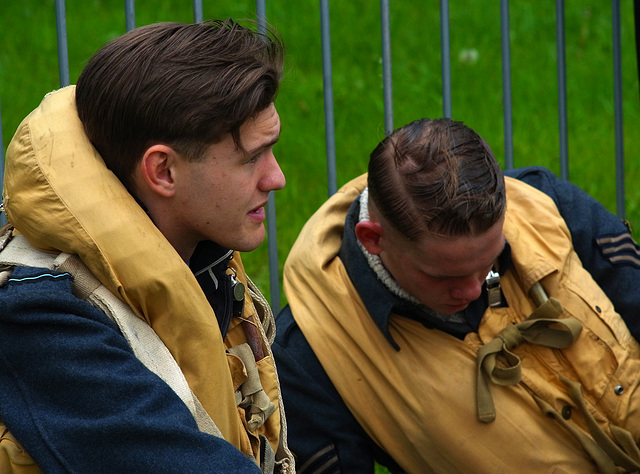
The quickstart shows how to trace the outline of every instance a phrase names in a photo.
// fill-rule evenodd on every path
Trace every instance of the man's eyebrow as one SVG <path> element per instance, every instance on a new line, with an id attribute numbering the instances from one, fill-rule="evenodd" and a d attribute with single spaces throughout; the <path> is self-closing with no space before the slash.
<path id="1" fill-rule="evenodd" d="M 435 279 L 452 279 L 464 277 L 468 275 L 438 275 L 430 274 L 423 272 L 429 277 Z M 503 244 L 500 251 L 491 262 L 485 266 L 493 265 L 500 257 L 504 251 L 506 247 L 506 239 L 504 239 Z"/>
<path id="2" fill-rule="evenodd" d="M 506 239 L 503 239 L 503 244 L 500 251 L 498 253 L 492 261 L 493 262 L 495 263 L 498 260 L 505 250 L 506 246 Z"/>
<path id="3" fill-rule="evenodd" d="M 255 148 L 250 150 L 244 150 L 244 154 L 247 156 L 250 156 L 255 154 L 265 149 L 272 147 L 278 142 L 280 137 L 279 138 L 279 135 L 272 140 L 266 143 L 262 144 L 261 144 Z"/>
<path id="4" fill-rule="evenodd" d="M 503 239 L 503 244 L 500 251 L 491 262 L 492 268 L 505 250 L 506 246 L 506 239 Z"/>

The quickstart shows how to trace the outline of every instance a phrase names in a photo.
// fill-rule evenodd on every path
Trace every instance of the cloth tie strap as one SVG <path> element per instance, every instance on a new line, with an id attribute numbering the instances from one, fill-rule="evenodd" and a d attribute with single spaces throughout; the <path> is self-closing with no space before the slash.
<path id="1" fill-rule="evenodd" d="M 245 409 L 249 415 L 247 423 L 252 432 L 263 425 L 267 418 L 273 414 L 275 410 L 275 405 L 265 392 L 262 386 L 253 351 L 248 343 L 244 343 L 230 348 L 227 351 L 242 360 L 247 377 L 246 379 L 236 392 L 236 399 L 237 405 Z"/>
<path id="2" fill-rule="evenodd" d="M 582 330 L 582 324 L 575 318 L 556 319 L 563 311 L 561 304 L 553 298 L 549 298 L 530 315 L 526 320 L 508 327 L 499 332 L 497 337 L 479 349 L 477 364 L 477 414 L 479 421 L 486 423 L 494 421 L 496 414 L 492 397 L 490 392 L 488 380 L 498 385 L 506 386 L 518 384 L 521 379 L 521 365 L 520 358 L 510 350 L 526 342 L 556 349 L 561 349 L 571 346 Z M 499 355 L 504 364 L 497 365 Z"/>

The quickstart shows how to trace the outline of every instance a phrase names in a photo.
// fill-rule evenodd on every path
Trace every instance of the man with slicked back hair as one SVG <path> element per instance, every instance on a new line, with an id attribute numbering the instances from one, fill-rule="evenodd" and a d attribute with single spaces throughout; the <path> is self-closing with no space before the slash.
<path id="1" fill-rule="evenodd" d="M 421 119 L 401 127 L 382 140 L 370 155 L 368 173 L 346 184 L 310 218 L 290 252 L 284 270 L 284 287 L 289 303 L 275 319 L 278 330 L 274 347 L 288 415 L 291 447 L 302 472 L 373 473 L 376 460 L 396 472 L 422 473 L 517 472 L 636 472 L 640 467 L 637 441 L 640 436 L 640 422 L 635 414 L 640 408 L 640 319 L 637 315 L 640 297 L 635 289 L 640 283 L 640 252 L 627 226 L 577 187 L 559 179 L 546 169 L 531 167 L 502 172 L 487 142 L 468 126 L 449 119 Z"/>

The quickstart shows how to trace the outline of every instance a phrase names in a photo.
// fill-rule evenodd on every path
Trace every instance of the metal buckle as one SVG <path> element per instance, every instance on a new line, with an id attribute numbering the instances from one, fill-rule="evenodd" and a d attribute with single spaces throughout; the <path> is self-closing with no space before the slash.
<path id="1" fill-rule="evenodd" d="M 500 281 L 500 274 L 491 269 L 488 274 L 486 278 L 486 284 L 488 299 L 488 305 L 492 307 L 502 306 L 502 301 Z"/>
<path id="2" fill-rule="evenodd" d="M 237 280 L 235 273 L 235 269 L 230 269 L 234 272 L 229 275 L 231 286 L 233 301 L 233 315 L 236 317 L 242 317 L 244 307 L 245 287 L 243 283 Z"/>

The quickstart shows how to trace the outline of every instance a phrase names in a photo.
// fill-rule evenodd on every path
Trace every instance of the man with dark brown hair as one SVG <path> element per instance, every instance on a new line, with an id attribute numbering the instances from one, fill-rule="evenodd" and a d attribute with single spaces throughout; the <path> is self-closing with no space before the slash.
<path id="1" fill-rule="evenodd" d="M 393 472 L 595 472 L 637 471 L 640 467 L 637 441 L 640 436 L 640 344 L 639 306 L 640 252 L 625 224 L 576 187 L 537 167 L 514 170 L 505 178 L 486 142 L 468 126 L 448 119 L 421 119 L 400 128 L 384 139 L 371 154 L 368 174 L 348 183 L 314 214 L 303 229 L 286 262 L 283 282 L 289 305 L 277 318 L 278 332 L 274 348 L 288 414 L 291 448 L 304 472 L 374 472 L 374 460 L 391 467 Z"/>
<path id="2" fill-rule="evenodd" d="M 264 239 L 265 206 L 270 191 L 282 189 L 286 181 L 272 151 L 280 136 L 280 121 L 274 103 L 282 72 L 284 49 L 275 31 L 261 33 L 228 19 L 197 24 L 162 23 L 138 28 L 106 44 L 89 62 L 76 84 L 47 95 L 38 108 L 24 120 L 7 150 L 4 201 L 9 224 L 2 237 L 0 292 L 0 394 L 0 419 L 6 426 L 0 442 L 0 468 L 22 472 L 26 465 L 48 472 L 293 472 L 294 464 L 286 444 L 284 415 L 270 344 L 274 327 L 268 304 L 245 274 L 238 251 L 253 251 Z M 13 447 L 19 442 L 34 461 Z"/>

